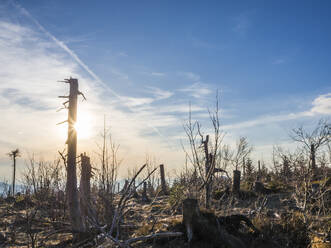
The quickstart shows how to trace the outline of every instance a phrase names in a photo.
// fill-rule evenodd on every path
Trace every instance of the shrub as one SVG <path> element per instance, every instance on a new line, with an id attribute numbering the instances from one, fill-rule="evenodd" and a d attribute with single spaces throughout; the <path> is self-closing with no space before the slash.
<path id="1" fill-rule="evenodd" d="M 168 198 L 169 203 L 171 206 L 172 207 L 176 206 L 183 201 L 185 197 L 185 192 L 184 194 L 185 188 L 182 184 L 177 183 L 173 185 L 170 191 L 169 200 Z"/>

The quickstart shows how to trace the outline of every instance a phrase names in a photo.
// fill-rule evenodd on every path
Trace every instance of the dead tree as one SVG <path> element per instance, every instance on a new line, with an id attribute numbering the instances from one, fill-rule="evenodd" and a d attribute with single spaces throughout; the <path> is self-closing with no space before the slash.
<path id="1" fill-rule="evenodd" d="M 251 153 L 252 149 L 247 140 L 246 137 L 240 137 L 237 143 L 236 150 L 235 148 L 234 152 L 230 152 L 227 159 L 229 160 L 230 159 L 235 168 L 233 172 L 233 183 L 232 187 L 233 193 L 237 194 L 238 193 L 240 192 L 240 187 L 241 173 L 239 170 L 240 164 L 243 168 L 244 166 L 245 158 Z"/>
<path id="2" fill-rule="evenodd" d="M 168 192 L 165 178 L 164 165 L 162 164 L 160 164 L 160 174 L 161 188 L 162 192 L 164 195 L 168 195 Z"/>
<path id="3" fill-rule="evenodd" d="M 208 209 L 210 205 L 210 199 L 212 180 L 212 175 L 211 175 L 209 180 L 206 179 L 208 179 L 211 167 L 211 163 L 212 155 L 211 153 L 210 155 L 208 149 L 209 135 L 206 135 L 206 139 L 201 141 L 204 149 L 205 157 L 205 176 L 206 180 L 205 185 L 205 207 Z"/>
<path id="4" fill-rule="evenodd" d="M 126 179 L 124 183 L 124 185 L 121 191 L 119 192 L 122 194 L 125 192 L 129 184 L 129 181 Z"/>
<path id="5" fill-rule="evenodd" d="M 91 191 L 90 186 L 90 180 L 92 176 L 92 168 L 90 162 L 90 158 L 85 154 L 81 154 L 81 170 L 80 191 L 80 200 L 81 212 L 85 223 L 86 225 L 88 215 L 88 211 L 90 204 L 91 197 L 90 194 Z"/>
<path id="6" fill-rule="evenodd" d="M 257 236 L 260 232 L 251 222 L 248 218 L 242 215 L 236 215 L 224 216 L 216 217 L 213 213 L 200 211 L 198 205 L 198 201 L 195 199 L 185 199 L 183 202 L 183 224 L 186 230 L 187 237 L 189 244 L 197 240 L 203 241 L 206 247 L 220 247 L 226 245 L 226 247 L 237 248 L 242 248 L 247 247 L 243 241 L 240 237 L 238 231 L 241 226 L 241 223 L 244 222 L 248 228 L 252 229 Z M 228 232 L 229 227 L 231 227 L 233 234 Z M 233 235 L 237 233 L 237 236 Z"/>
<path id="7" fill-rule="evenodd" d="M 217 92 L 216 97 L 216 102 L 215 109 L 212 111 L 208 110 L 210 119 L 212 126 L 213 132 L 210 140 L 208 135 L 206 136 L 202 133 L 201 124 L 197 121 L 192 121 L 191 111 L 189 111 L 189 116 L 188 120 L 186 124 L 184 124 L 184 129 L 188 138 L 189 151 L 188 149 L 187 151 L 183 144 L 183 149 L 189 162 L 193 165 L 194 173 L 192 176 L 197 177 L 198 181 L 202 182 L 202 186 L 196 189 L 197 193 L 204 189 L 205 189 L 205 203 L 207 208 L 209 205 L 209 201 L 211 190 L 211 182 L 216 164 L 219 164 L 220 157 L 219 155 L 221 148 L 221 144 L 224 137 L 224 134 L 221 129 L 220 123 L 220 119 L 219 96 Z M 191 187 L 187 189 L 193 193 L 194 189 L 195 188 Z"/>
<path id="8" fill-rule="evenodd" d="M 144 182 L 143 185 L 142 200 L 144 202 L 149 202 L 149 199 L 147 195 L 147 182 Z"/>
<path id="9" fill-rule="evenodd" d="M 241 171 L 237 170 L 234 170 L 233 173 L 233 179 L 232 192 L 235 194 L 239 194 L 240 190 L 240 183 Z"/>
<path id="10" fill-rule="evenodd" d="M 306 131 L 303 127 L 300 127 L 292 130 L 290 134 L 290 136 L 294 141 L 299 142 L 303 144 L 305 149 L 310 155 L 310 167 L 314 175 L 316 172 L 316 152 L 318 149 L 324 145 L 326 145 L 330 144 L 331 138 L 331 125 L 328 121 L 324 120 L 320 120 L 317 125 L 315 129 L 311 132 Z"/>
<path id="11" fill-rule="evenodd" d="M 16 149 L 7 154 L 10 156 L 13 161 L 13 173 L 12 190 L 12 196 L 15 196 L 15 188 L 16 172 L 16 158 L 20 156 L 20 152 L 19 149 Z"/>
<path id="12" fill-rule="evenodd" d="M 77 96 L 82 94 L 85 100 L 84 96 L 78 89 L 78 80 L 71 78 L 63 81 L 69 84 L 70 88 L 69 96 L 60 96 L 60 98 L 68 98 L 69 100 L 63 103 L 64 107 L 68 109 L 68 119 L 64 122 L 68 122 L 68 128 L 67 151 L 67 175 L 66 190 L 68 202 L 71 223 L 73 232 L 80 233 L 85 231 L 85 226 L 82 220 L 77 186 L 76 165 L 77 141 L 77 133 L 75 129 L 75 125 L 77 118 Z"/>

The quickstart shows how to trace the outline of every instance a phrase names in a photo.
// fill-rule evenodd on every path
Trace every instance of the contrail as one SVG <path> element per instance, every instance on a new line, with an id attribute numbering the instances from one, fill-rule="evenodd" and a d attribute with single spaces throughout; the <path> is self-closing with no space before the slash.
<path id="1" fill-rule="evenodd" d="M 125 100 L 122 96 L 117 93 L 112 89 L 97 76 L 82 60 L 78 57 L 76 53 L 69 48 L 65 43 L 58 39 L 48 31 L 24 8 L 18 4 L 12 1 L 12 4 L 18 9 L 27 17 L 43 32 L 60 47 L 80 65 L 94 80 L 116 97 L 121 101 L 124 102 Z M 169 143 L 168 141 L 160 132 L 156 127 L 152 126 L 148 123 L 147 122 L 147 126 L 148 126 L 154 130 L 160 137 L 164 139 L 170 148 L 172 148 Z M 134 113 L 135 112 L 131 107 L 127 106 L 128 109 Z"/>
<path id="2" fill-rule="evenodd" d="M 60 47 L 72 57 L 89 75 L 95 80 L 108 90 L 115 96 L 122 100 L 123 100 L 119 94 L 118 94 L 108 86 L 79 58 L 76 53 L 71 50 L 66 44 L 58 39 L 43 27 L 27 10 L 16 3 L 13 3 L 21 12 L 23 14 L 27 17 L 43 32 Z"/>

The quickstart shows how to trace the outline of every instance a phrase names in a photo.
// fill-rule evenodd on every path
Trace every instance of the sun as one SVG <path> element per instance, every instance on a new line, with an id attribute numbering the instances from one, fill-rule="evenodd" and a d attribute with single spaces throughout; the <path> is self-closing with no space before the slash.
<path id="1" fill-rule="evenodd" d="M 74 126 L 75 129 L 77 133 L 77 138 L 80 139 L 86 139 L 91 137 L 93 129 L 92 128 L 93 119 L 91 114 L 85 111 L 79 111 L 78 113 L 77 120 Z"/>

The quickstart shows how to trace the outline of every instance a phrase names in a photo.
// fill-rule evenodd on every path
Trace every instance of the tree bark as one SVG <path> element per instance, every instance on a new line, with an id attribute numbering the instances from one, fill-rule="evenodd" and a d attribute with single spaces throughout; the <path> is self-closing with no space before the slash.
<path id="1" fill-rule="evenodd" d="M 162 192 L 164 195 L 168 195 L 168 192 L 165 178 L 164 165 L 162 164 L 160 164 L 160 174 L 161 188 Z"/>
<path id="2" fill-rule="evenodd" d="M 85 228 L 82 220 L 79 202 L 77 186 L 76 165 L 77 133 L 74 126 L 76 122 L 77 118 L 77 96 L 79 92 L 78 89 L 78 81 L 79 80 L 75 79 L 68 80 L 70 86 L 68 120 L 68 134 L 67 145 L 68 149 L 67 168 L 67 179 L 66 188 L 68 200 L 68 204 L 72 229 L 75 232 L 83 232 Z"/>
<path id="3" fill-rule="evenodd" d="M 239 194 L 240 190 L 240 182 L 241 172 L 238 170 L 234 170 L 233 173 L 233 183 L 232 192 L 235 194 Z"/>
<path id="4" fill-rule="evenodd" d="M 90 198 L 91 200 L 90 193 L 90 181 L 92 174 L 91 168 L 90 159 L 88 156 L 81 154 L 81 170 L 80 191 L 80 203 L 82 216 L 84 220 L 85 224 L 87 224 L 88 211 L 90 204 Z"/>

